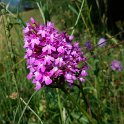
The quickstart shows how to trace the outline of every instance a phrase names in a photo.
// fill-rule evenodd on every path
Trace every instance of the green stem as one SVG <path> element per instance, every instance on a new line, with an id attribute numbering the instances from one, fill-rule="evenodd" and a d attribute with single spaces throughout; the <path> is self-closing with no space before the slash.
<path id="1" fill-rule="evenodd" d="M 77 87 L 81 92 L 83 96 L 83 98 L 85 102 L 86 106 L 88 109 L 89 114 L 92 118 L 92 113 L 93 113 L 91 108 L 90 103 L 87 96 L 85 96 L 85 92 L 84 94 L 82 83 L 80 81 L 80 85 L 74 84 L 76 87 L 77 85 Z"/>
<path id="2" fill-rule="evenodd" d="M 64 120 L 63 115 L 62 106 L 59 93 L 58 89 L 56 89 L 58 96 L 58 104 L 60 111 L 61 118 L 62 122 L 62 124 L 64 124 Z"/>
<path id="3" fill-rule="evenodd" d="M 64 89 L 61 89 L 68 97 L 72 102 L 75 106 L 76 105 L 87 118 L 91 124 L 96 124 L 97 123 L 96 120 L 91 117 L 90 116 L 78 103 L 77 105 L 77 101 Z"/>

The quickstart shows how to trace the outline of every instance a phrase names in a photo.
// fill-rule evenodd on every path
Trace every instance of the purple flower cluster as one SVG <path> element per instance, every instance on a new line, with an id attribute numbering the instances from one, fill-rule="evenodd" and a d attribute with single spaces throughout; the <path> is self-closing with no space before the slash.
<path id="1" fill-rule="evenodd" d="M 107 44 L 106 39 L 104 38 L 100 38 L 98 42 L 98 46 L 103 47 Z"/>
<path id="2" fill-rule="evenodd" d="M 30 71 L 27 77 L 29 79 L 33 79 L 33 83 L 36 85 L 35 89 L 38 90 L 44 86 L 52 84 L 59 78 L 62 77 L 67 81 L 69 85 L 72 85 L 75 80 L 85 81 L 84 77 L 88 75 L 86 71 L 87 70 L 86 59 L 80 49 L 78 42 L 72 43 L 73 37 L 66 34 L 66 32 L 59 33 L 57 29 L 54 28 L 54 24 L 50 22 L 49 22 L 45 25 L 41 25 L 36 22 L 32 17 L 30 21 L 24 29 L 23 31 L 24 33 L 24 47 L 26 50 L 25 57 L 27 60 L 27 67 Z M 79 69 L 79 62 L 83 62 L 83 66 Z"/>
<path id="3" fill-rule="evenodd" d="M 93 46 L 91 41 L 86 41 L 88 42 L 85 42 L 84 46 L 85 46 L 88 51 L 89 49 L 89 51 L 93 49 Z"/>
<path id="4" fill-rule="evenodd" d="M 115 71 L 122 71 L 123 68 L 121 62 L 117 60 L 113 60 L 111 63 L 111 69 Z"/>

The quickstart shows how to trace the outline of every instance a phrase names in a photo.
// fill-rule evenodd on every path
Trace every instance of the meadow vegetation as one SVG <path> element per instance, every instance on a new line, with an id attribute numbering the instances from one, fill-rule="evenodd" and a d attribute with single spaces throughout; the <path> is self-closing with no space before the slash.
<path id="1" fill-rule="evenodd" d="M 74 42 L 78 41 L 80 45 L 82 50 L 87 58 L 88 58 L 87 63 L 89 67 L 88 71 L 88 75 L 85 82 L 83 83 L 81 87 L 75 86 L 70 87 L 72 88 L 67 88 L 68 94 L 64 92 L 57 88 L 44 87 L 38 91 L 35 91 L 34 86 L 31 81 L 27 80 L 27 75 L 29 72 L 26 65 L 26 61 L 24 58 L 25 51 L 23 47 L 24 43 L 24 35 L 22 31 L 25 25 L 30 19 L 32 17 L 41 24 L 43 23 L 43 17 L 41 12 L 39 8 L 23 12 L 17 13 L 11 13 L 6 6 L 1 9 L 0 24 L 0 94 L 1 98 L 0 103 L 0 124 L 93 124 L 124 124 L 124 73 L 123 69 L 120 71 L 113 71 L 111 67 L 111 62 L 114 60 L 119 60 L 124 68 L 124 41 L 120 30 L 117 34 L 113 34 L 111 30 L 108 29 L 105 19 L 100 22 L 96 26 L 92 21 L 91 14 L 92 6 L 88 6 L 87 0 L 79 0 L 75 1 L 62 0 L 64 1 L 56 0 L 50 0 L 47 2 L 43 3 L 41 8 L 41 3 L 37 4 L 40 5 L 41 9 L 44 13 L 45 19 L 49 20 L 54 23 L 56 28 L 60 31 L 66 31 L 69 35 L 73 34 L 75 38 Z M 105 37 L 107 44 L 103 47 L 98 46 L 98 42 L 101 37 Z M 89 41 L 92 45 L 91 49 L 88 49 L 84 42 Z"/>

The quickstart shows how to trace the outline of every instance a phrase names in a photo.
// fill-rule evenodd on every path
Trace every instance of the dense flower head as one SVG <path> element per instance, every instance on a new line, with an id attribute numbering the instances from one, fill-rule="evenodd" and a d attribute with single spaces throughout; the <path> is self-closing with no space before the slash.
<path id="1" fill-rule="evenodd" d="M 24 47 L 26 50 L 25 57 L 27 60 L 27 67 L 30 71 L 27 77 L 29 79 L 33 79 L 33 83 L 36 85 L 35 89 L 38 90 L 44 86 L 53 84 L 53 83 L 61 77 L 63 77 L 68 84 L 71 85 L 73 84 L 75 80 L 85 81 L 84 77 L 88 75 L 87 74 L 86 69 L 87 71 L 86 59 L 80 49 L 78 42 L 72 43 L 73 37 L 74 36 L 70 36 L 65 32 L 61 32 L 60 34 L 56 28 L 55 30 L 54 24 L 48 21 L 46 25 L 41 25 L 36 22 L 33 18 L 31 18 L 29 23 L 27 23 L 27 24 L 23 31 L 24 33 Z M 78 63 L 79 65 L 79 61 L 83 63 L 83 66 L 79 68 Z"/>
<path id="2" fill-rule="evenodd" d="M 105 43 L 107 43 L 105 38 L 100 38 L 98 42 L 98 46 L 103 47 L 107 44 Z"/>
<path id="3" fill-rule="evenodd" d="M 121 62 L 117 60 L 113 60 L 111 63 L 111 69 L 115 71 L 122 71 L 123 68 Z"/>

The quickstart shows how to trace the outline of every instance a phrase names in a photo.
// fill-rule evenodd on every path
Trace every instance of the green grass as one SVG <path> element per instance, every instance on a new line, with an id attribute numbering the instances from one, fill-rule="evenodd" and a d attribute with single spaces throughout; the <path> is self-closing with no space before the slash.
<path id="1" fill-rule="evenodd" d="M 98 47 L 91 53 L 87 51 L 88 64 L 90 68 L 88 72 L 89 76 L 86 78 L 86 82 L 82 86 L 82 90 L 80 90 L 75 86 L 69 89 L 68 88 L 69 95 L 58 89 L 45 87 L 39 91 L 35 93 L 34 86 L 26 77 L 28 73 L 26 66 L 26 61 L 24 60 L 23 37 L 22 31 L 23 27 L 22 22 L 16 25 L 15 22 L 18 22 L 18 18 L 13 18 L 10 14 L 5 14 L 0 17 L 0 82 L 0 94 L 1 98 L 0 107 L 0 123 L 3 124 L 54 124 L 88 124 L 92 123 L 105 124 L 124 124 L 124 99 L 124 71 L 120 72 L 115 72 L 110 69 L 110 64 L 113 59 L 117 59 L 121 61 L 124 67 L 124 48 L 123 44 L 118 45 L 113 48 L 109 48 L 113 45 L 117 44 L 120 42 L 117 37 L 112 35 L 115 39 L 110 38 L 112 34 L 108 31 L 106 33 L 107 27 L 101 31 L 101 27 L 97 27 L 97 31 L 95 26 L 92 22 L 89 9 L 85 0 L 84 1 L 84 5 L 82 9 L 80 17 L 77 19 L 78 15 L 74 11 L 73 9 L 79 14 L 79 11 L 81 6 L 81 2 L 74 3 L 70 1 L 65 0 L 61 2 L 56 0 L 53 3 L 49 2 L 51 20 L 60 31 L 65 30 L 70 34 L 71 34 L 74 26 L 74 35 L 76 40 L 78 40 L 81 45 L 83 50 L 86 51 L 83 45 L 85 41 L 90 40 L 93 42 L 93 45 L 97 45 L 98 40 L 100 37 L 107 36 L 107 45 L 103 48 Z M 38 9 L 20 13 L 21 18 L 25 22 L 29 21 L 30 17 L 34 17 L 38 22 L 43 23 L 42 18 Z M 89 106 L 87 106 L 85 98 L 89 101 L 92 113 L 89 112 Z M 69 9 L 68 4 L 75 8 L 72 9 Z M 12 23 L 13 27 L 11 27 L 10 23 Z M 62 7 L 59 8 L 60 4 Z"/>

